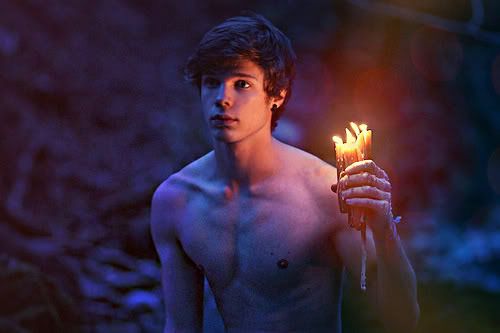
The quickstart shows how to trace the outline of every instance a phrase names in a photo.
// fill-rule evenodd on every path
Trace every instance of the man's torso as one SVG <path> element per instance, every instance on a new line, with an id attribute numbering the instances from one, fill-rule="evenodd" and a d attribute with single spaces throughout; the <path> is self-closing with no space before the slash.
<path id="1" fill-rule="evenodd" d="M 294 163 L 285 168 L 277 175 L 249 191 L 236 191 L 201 176 L 200 169 L 213 165 L 211 153 L 176 175 L 176 182 L 186 190 L 186 205 L 183 209 L 182 217 L 177 226 L 178 237 L 185 252 L 206 276 L 213 292 L 220 312 L 229 331 L 247 330 L 254 332 L 258 330 L 316 332 L 337 330 L 340 325 L 340 309 L 342 278 L 342 265 L 335 252 L 332 236 L 336 229 L 336 201 L 329 189 L 334 180 L 333 168 L 310 156 L 299 157 L 295 151 Z"/>

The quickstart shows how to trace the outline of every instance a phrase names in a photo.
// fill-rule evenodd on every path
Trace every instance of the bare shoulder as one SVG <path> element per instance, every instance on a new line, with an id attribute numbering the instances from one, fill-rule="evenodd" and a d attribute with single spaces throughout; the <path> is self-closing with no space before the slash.
<path id="1" fill-rule="evenodd" d="M 212 151 L 190 163 L 177 172 L 171 175 L 158 186 L 153 195 L 153 202 L 157 201 L 162 202 L 166 200 L 174 199 L 178 203 L 183 196 L 180 194 L 187 194 L 206 180 L 207 176 L 207 170 L 210 169 L 214 162 L 213 151 Z"/>
<path id="2" fill-rule="evenodd" d="M 325 218 L 332 221 L 340 222 L 341 218 L 339 214 L 338 201 L 337 194 L 331 191 L 332 185 L 337 183 L 337 171 L 336 167 L 307 152 L 292 146 L 286 145 L 284 147 L 286 159 L 285 159 L 286 165 L 293 165 L 292 168 L 294 183 L 309 193 L 315 204 L 319 209 Z"/>
<path id="3" fill-rule="evenodd" d="M 177 225 L 181 215 L 186 208 L 190 198 L 204 182 L 204 174 L 202 170 L 206 169 L 208 163 L 210 163 L 211 153 L 209 153 L 192 162 L 177 172 L 171 175 L 158 186 L 153 195 L 151 205 L 151 230 L 153 238 L 155 242 L 161 238 L 170 236 L 175 237 Z"/>
<path id="4" fill-rule="evenodd" d="M 324 184 L 325 181 L 329 182 L 328 189 L 333 184 L 337 182 L 337 171 L 336 167 L 322 160 L 316 156 L 310 153 L 293 146 L 282 144 L 285 152 L 284 156 L 287 165 L 293 165 L 293 168 L 310 184 L 315 186 L 319 184 Z"/>

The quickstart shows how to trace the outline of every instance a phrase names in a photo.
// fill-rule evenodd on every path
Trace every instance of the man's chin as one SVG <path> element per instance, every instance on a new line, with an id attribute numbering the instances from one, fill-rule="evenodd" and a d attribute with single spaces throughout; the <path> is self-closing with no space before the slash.
<path id="1" fill-rule="evenodd" d="M 236 137 L 235 137 L 234 133 L 230 133 L 230 131 L 226 130 L 217 130 L 219 131 L 214 131 L 212 132 L 214 140 L 221 143 L 232 143 L 237 141 Z"/>
<path id="2" fill-rule="evenodd" d="M 235 138 L 227 135 L 215 135 L 214 138 L 215 141 L 219 143 L 224 143 L 229 144 L 238 142 L 239 141 Z"/>

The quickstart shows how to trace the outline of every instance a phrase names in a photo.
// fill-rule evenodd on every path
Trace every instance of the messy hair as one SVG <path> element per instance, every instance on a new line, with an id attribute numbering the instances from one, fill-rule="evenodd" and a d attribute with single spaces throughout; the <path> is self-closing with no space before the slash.
<path id="1" fill-rule="evenodd" d="M 243 60 L 249 60 L 261 67 L 264 73 L 264 90 L 269 98 L 279 97 L 281 91 L 286 90 L 286 95 L 282 104 L 272 115 L 271 130 L 276 128 L 278 119 L 280 118 L 291 95 L 292 82 L 295 76 L 295 66 L 296 56 L 289 39 L 267 19 L 260 15 L 253 13 L 246 13 L 245 15 L 230 18 L 210 30 L 205 34 L 194 53 L 189 58 L 184 69 L 186 80 L 201 89 L 201 75 L 209 75 L 226 71 L 236 68 Z"/>

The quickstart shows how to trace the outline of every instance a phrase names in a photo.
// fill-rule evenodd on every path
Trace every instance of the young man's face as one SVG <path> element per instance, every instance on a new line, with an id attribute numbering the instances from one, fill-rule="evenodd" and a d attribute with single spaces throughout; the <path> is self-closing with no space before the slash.
<path id="1" fill-rule="evenodd" d="M 242 61 L 237 68 L 227 72 L 203 75 L 201 79 L 201 98 L 203 113 L 211 133 L 216 140 L 231 143 L 238 142 L 258 132 L 265 131 L 270 132 L 270 126 L 272 114 L 271 107 L 274 100 L 269 98 L 264 90 L 264 74 L 261 67 L 250 61 Z"/>

